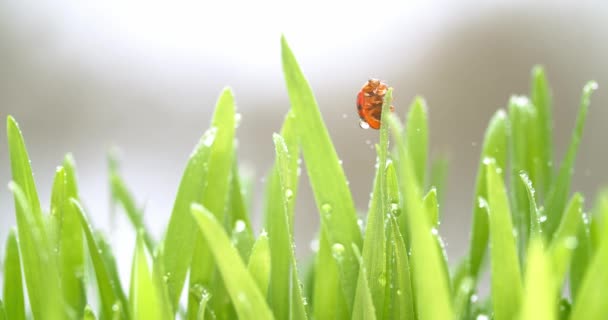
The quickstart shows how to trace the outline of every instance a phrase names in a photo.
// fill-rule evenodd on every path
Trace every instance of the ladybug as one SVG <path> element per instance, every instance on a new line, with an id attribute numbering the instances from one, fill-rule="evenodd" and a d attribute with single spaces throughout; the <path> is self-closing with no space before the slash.
<path id="1" fill-rule="evenodd" d="M 357 109 L 361 120 L 360 125 L 362 128 L 366 129 L 370 127 L 374 129 L 379 129 L 381 125 L 381 117 L 383 100 L 388 88 L 387 84 L 377 79 L 372 78 L 365 83 L 357 95 Z M 391 104 L 390 111 L 394 111 L 394 108 Z"/>

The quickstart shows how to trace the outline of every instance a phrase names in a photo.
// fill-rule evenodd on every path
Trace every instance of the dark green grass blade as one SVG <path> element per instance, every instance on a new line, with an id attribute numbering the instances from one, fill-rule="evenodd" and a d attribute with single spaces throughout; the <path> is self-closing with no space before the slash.
<path id="1" fill-rule="evenodd" d="M 608 286 L 608 273 L 606 267 L 606 261 L 608 261 L 608 235 L 604 233 L 601 237 L 599 245 L 590 262 L 579 289 L 576 292 L 577 296 L 572 308 L 570 319 L 574 320 L 579 319 L 604 319 L 608 318 L 608 305 L 604 294 L 602 294 Z M 603 226 L 604 230 L 608 230 L 608 211 L 604 210 L 601 214 L 603 218 Z"/>
<path id="2" fill-rule="evenodd" d="M 117 165 L 109 165 L 111 200 L 113 206 L 120 205 L 123 209 L 135 230 L 141 230 L 137 232 L 143 231 L 143 233 L 145 244 L 148 250 L 154 250 L 155 242 L 144 222 L 143 213 L 137 206 L 133 196 L 119 172 Z M 113 163 L 117 163 L 117 160 L 114 155 L 110 154 L 108 162 Z"/>
<path id="3" fill-rule="evenodd" d="M 428 121 L 427 108 L 424 99 L 420 97 L 416 97 L 410 106 L 407 118 L 407 122 L 405 127 L 406 141 L 412 162 L 413 169 L 416 176 L 416 180 L 419 186 L 425 186 L 425 176 L 427 168 L 428 148 Z"/>
<path id="4" fill-rule="evenodd" d="M 113 281 L 112 271 L 107 265 L 103 256 L 103 250 L 99 245 L 95 238 L 92 228 L 81 206 L 77 200 L 71 199 L 72 204 L 79 216 L 86 240 L 88 249 L 95 273 L 97 286 L 99 291 L 101 314 L 101 318 L 109 317 L 114 313 L 113 308 L 118 308 L 121 312 L 120 319 L 129 319 L 128 308 L 128 303 L 125 299 L 121 297 L 120 290 L 120 284 Z"/>
<path id="5" fill-rule="evenodd" d="M 287 273 L 292 276 L 287 279 L 291 281 L 290 306 L 289 319 L 307 319 L 305 307 L 303 302 L 301 289 L 302 285 L 298 278 L 297 266 L 293 244 L 293 237 L 290 231 L 294 229 L 289 224 L 290 216 L 293 216 L 293 203 L 294 199 L 293 190 L 297 181 L 292 179 L 298 175 L 292 175 L 292 170 L 297 168 L 297 161 L 292 160 L 286 142 L 280 135 L 275 133 L 273 137 L 275 148 L 277 163 L 277 170 L 281 187 L 277 201 L 283 204 L 283 213 L 282 217 L 276 217 L 276 219 L 283 218 L 279 222 L 286 233 L 287 231 L 285 242 L 288 245 L 286 255 L 288 259 L 287 267 L 288 265 Z"/>
<path id="6" fill-rule="evenodd" d="M 557 301 L 558 294 L 551 263 L 552 261 L 550 255 L 544 251 L 543 245 L 543 241 L 541 237 L 532 237 L 527 257 L 525 284 L 525 290 L 522 303 L 522 309 L 519 313 L 519 320 L 527 320 L 556 319 L 557 313 Z"/>
<path id="7" fill-rule="evenodd" d="M 22 281 L 22 271 L 19 253 L 16 230 L 11 228 L 6 244 L 3 275 L 4 275 L 4 280 L 3 297 L 5 305 L 4 310 L 8 319 L 12 319 L 19 320 L 26 319 L 25 315 L 24 296 Z"/>
<path id="8" fill-rule="evenodd" d="M 254 279 L 263 296 L 267 295 L 271 272 L 271 257 L 268 234 L 266 232 L 262 232 L 254 244 L 248 264 L 248 270 Z"/>
<path id="9" fill-rule="evenodd" d="M 389 306 L 385 313 L 385 319 L 415 319 L 414 310 L 414 299 L 410 274 L 411 272 L 407 250 L 404 240 L 400 232 L 398 223 L 395 217 L 390 217 L 390 234 L 388 243 L 389 251 L 389 256 L 387 257 L 388 279 L 389 283 L 388 288 L 387 299 Z"/>
<path id="10" fill-rule="evenodd" d="M 482 199 L 481 206 L 488 210 L 490 230 L 491 260 L 491 269 L 492 273 L 491 282 L 492 298 L 494 314 L 496 320 L 510 319 L 514 318 L 520 305 L 523 289 L 519 262 L 510 211 L 508 198 L 501 173 L 503 169 L 498 169 L 494 159 L 484 159 L 486 167 L 486 178 L 488 201 L 484 204 Z"/>
<path id="11" fill-rule="evenodd" d="M 7 316 L 4 305 L 1 299 L 0 300 L 0 320 L 6 320 L 7 318 Z"/>
<path id="12" fill-rule="evenodd" d="M 353 249 L 357 258 L 358 258 L 360 265 L 359 271 L 360 270 L 355 299 L 353 314 L 351 319 L 356 320 L 373 320 L 377 318 L 371 291 L 367 279 L 368 279 L 367 270 L 358 248 L 354 245 Z"/>
<path id="13" fill-rule="evenodd" d="M 578 236 L 579 226 L 583 224 L 583 208 L 584 200 L 581 194 L 575 192 L 567 207 L 561 223 L 559 227 L 556 231 L 550 244 L 550 251 L 553 262 L 552 268 L 556 278 L 561 285 L 569 265 L 574 251 L 578 245 Z"/>
<path id="14" fill-rule="evenodd" d="M 14 196 L 19 239 L 18 243 L 29 300 L 32 313 L 36 318 L 47 317 L 60 319 L 65 316 L 63 308 L 63 301 L 61 293 L 59 273 L 57 267 L 56 257 L 52 252 L 52 246 L 44 223 L 36 219 L 25 194 L 15 182 L 11 181 L 8 186 Z"/>
<path id="15" fill-rule="evenodd" d="M 567 198 L 570 188 L 571 178 L 574 170 L 574 166 L 588 111 L 590 103 L 591 94 L 597 89 L 597 83 L 592 81 L 586 84 L 583 90 L 580 109 L 577 116 L 576 123 L 567 152 L 560 166 L 559 173 L 549 189 L 545 203 L 545 213 L 547 216 L 547 221 L 543 226 L 546 234 L 549 238 L 555 232 L 561 220 L 561 216 L 565 207 Z"/>
<path id="16" fill-rule="evenodd" d="M 283 154 L 283 162 L 279 165 L 277 154 L 277 160 L 271 172 L 266 194 L 266 203 L 265 213 L 266 227 L 268 231 L 271 256 L 271 276 L 268 297 L 270 305 L 276 317 L 282 319 L 289 317 L 289 304 L 291 276 L 291 249 L 293 224 L 294 206 L 297 193 L 298 148 L 295 127 L 295 119 L 291 111 L 286 117 L 281 131 L 282 145 L 287 149 Z M 283 175 L 289 182 L 285 189 L 281 186 L 280 171 L 284 171 Z M 287 208 L 284 203 L 288 197 Z"/>
<path id="17" fill-rule="evenodd" d="M 153 276 L 152 271 L 147 260 L 145 244 L 145 237 L 142 230 L 137 235 L 136 245 L 133 259 L 131 272 L 130 293 L 129 297 L 131 310 L 134 319 L 148 320 L 149 319 L 170 319 L 172 315 L 169 309 L 167 309 L 162 300 L 162 292 L 155 282 Z"/>
<path id="18" fill-rule="evenodd" d="M 441 252 L 437 248 L 436 239 L 432 232 L 431 222 L 422 200 L 421 187 L 417 183 L 413 168 L 409 159 L 409 154 L 400 136 L 402 130 L 399 122 L 395 117 L 391 117 L 391 126 L 398 149 L 403 182 L 400 186 L 406 206 L 407 224 L 411 239 L 411 263 L 413 271 L 413 284 L 416 301 L 416 311 L 419 319 L 450 319 L 453 315 L 449 283 L 445 279 Z M 428 301 L 436 302 L 430 305 Z"/>
<path id="19" fill-rule="evenodd" d="M 357 292 L 355 303 L 365 303 L 369 293 L 375 307 L 375 318 L 379 319 L 383 318 L 385 292 L 386 290 L 386 261 L 385 218 L 390 206 L 388 197 L 386 172 L 387 170 L 387 160 L 389 137 L 389 121 L 386 120 L 386 116 L 390 114 L 390 107 L 392 100 L 392 88 L 389 88 L 385 96 L 382 111 L 383 120 L 380 130 L 380 144 L 377 148 L 378 159 L 378 163 L 371 202 L 371 206 L 368 213 L 365 234 L 363 252 L 363 260 L 360 264 L 366 267 L 366 278 L 358 277 Z M 362 310 L 358 308 L 359 316 L 363 316 Z M 364 299 L 358 302 L 357 299 Z"/>
<path id="20" fill-rule="evenodd" d="M 535 126 L 537 127 L 538 146 L 543 146 L 539 150 L 538 159 L 536 166 L 536 185 L 541 197 L 543 197 L 551 185 L 553 174 L 553 150 L 552 127 L 553 123 L 552 118 L 552 110 L 551 95 L 547 80 L 542 66 L 535 66 L 532 71 L 532 76 L 531 95 L 533 106 L 535 107 L 537 115 Z"/>
<path id="21" fill-rule="evenodd" d="M 214 213 L 218 221 L 224 221 L 226 206 L 230 189 L 230 176 L 234 159 L 234 141 L 236 125 L 235 119 L 236 109 L 233 95 L 231 89 L 225 89 L 220 96 L 217 103 L 215 113 L 212 120 L 212 127 L 217 129 L 215 139 L 211 147 L 207 164 L 207 181 L 202 194 L 202 203 L 209 211 Z M 210 300 L 210 304 L 220 318 L 224 310 L 228 310 L 229 306 L 223 304 L 228 300 L 220 293 L 224 293 L 223 286 L 219 278 L 213 280 L 214 266 L 211 253 L 199 232 L 196 241 L 190 269 L 190 288 L 196 286 L 211 287 L 215 298 Z M 189 295 L 188 304 L 188 319 L 194 319 L 198 313 L 198 307 L 200 303 L 200 298 L 194 295 Z"/>
<path id="22" fill-rule="evenodd" d="M 251 276 L 235 248 L 231 245 L 230 240 L 225 232 L 223 227 L 216 219 L 214 215 L 205 208 L 200 205 L 192 204 L 192 213 L 200 229 L 203 236 L 208 244 L 220 272 L 238 315 L 242 319 L 273 319 L 273 315 L 266 303 L 265 299 L 258 288 L 255 281 Z"/>
<path id="23" fill-rule="evenodd" d="M 59 236 L 59 263 L 62 283 L 61 283 L 65 301 L 74 313 L 79 317 L 81 316 L 86 303 L 86 291 L 84 283 L 85 255 L 83 233 L 81 224 L 77 213 L 69 201 L 70 198 L 78 199 L 78 192 L 75 168 L 75 163 L 71 155 L 69 154 L 64 157 L 63 166 L 64 175 L 60 185 L 62 191 L 62 195 L 57 201 L 60 211 L 60 217 L 61 224 Z"/>
<path id="24" fill-rule="evenodd" d="M 322 216 L 322 230 L 327 233 L 327 239 L 332 247 L 335 243 L 341 245 L 345 248 L 342 260 L 338 262 L 340 266 L 340 281 L 348 310 L 352 310 L 358 272 L 358 264 L 352 249 L 352 243 L 361 248 L 362 240 L 360 230 L 357 224 L 357 216 L 353 200 L 344 173 L 321 116 L 311 89 L 285 39 L 282 37 L 282 55 L 283 69 L 291 104 L 297 120 L 296 125 L 296 131 L 301 145 L 308 174 L 312 187 L 317 206 Z"/>
<path id="25" fill-rule="evenodd" d="M 496 160 L 496 167 L 506 169 L 507 145 L 507 137 L 508 119 L 504 110 L 498 110 L 491 119 L 485 134 L 484 142 L 480 160 L 480 165 L 477 174 L 476 187 L 475 195 L 473 199 L 473 218 L 471 235 L 470 240 L 468 274 L 476 284 L 487 249 L 489 236 L 488 216 L 484 208 L 480 208 L 478 200 L 481 196 L 481 198 L 487 199 L 486 175 L 486 169 L 482 162 L 486 158 L 492 158 Z M 454 285 L 459 288 L 459 283 Z"/>

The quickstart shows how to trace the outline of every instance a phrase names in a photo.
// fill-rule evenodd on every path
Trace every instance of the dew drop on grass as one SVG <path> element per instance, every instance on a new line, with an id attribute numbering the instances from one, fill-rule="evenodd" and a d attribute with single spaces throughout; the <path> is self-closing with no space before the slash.
<path id="1" fill-rule="evenodd" d="M 171 274 L 172 273 L 168 272 L 163 276 L 163 280 L 165 283 L 169 281 L 171 277 Z"/>
<path id="2" fill-rule="evenodd" d="M 285 197 L 287 201 L 290 201 L 293 197 L 293 191 L 291 189 L 287 188 L 285 191 Z"/>
<path id="3" fill-rule="evenodd" d="M 402 293 L 403 292 L 399 289 L 397 289 L 396 294 L 400 296 Z"/>
<path id="4" fill-rule="evenodd" d="M 564 244 L 566 248 L 573 250 L 577 248 L 578 246 L 578 239 L 574 236 L 569 236 L 564 239 Z"/>
<path id="5" fill-rule="evenodd" d="M 435 229 L 434 226 L 431 230 L 431 233 L 435 236 L 439 235 L 438 234 L 438 231 L 436 227 Z"/>
<path id="6" fill-rule="evenodd" d="M 362 120 L 360 120 L 359 124 L 362 129 L 369 129 L 370 127 L 370 125 L 366 122 Z"/>
<path id="7" fill-rule="evenodd" d="M 236 221 L 234 227 L 234 232 L 239 233 L 244 232 L 246 228 L 246 224 L 242 219 L 241 221 L 240 219 Z"/>
<path id="8" fill-rule="evenodd" d="M 472 294 L 470 297 L 470 302 L 473 303 L 477 302 L 478 300 L 478 295 L 476 294 Z"/>
<path id="9" fill-rule="evenodd" d="M 390 209 L 391 213 L 395 216 L 399 216 L 401 213 L 401 211 L 398 203 L 394 202 L 393 201 L 390 205 Z"/>
<path id="10" fill-rule="evenodd" d="M 547 216 L 545 215 L 541 215 L 539 218 L 539 222 L 542 223 L 546 222 L 547 220 Z"/>
<path id="11" fill-rule="evenodd" d="M 322 212 L 323 212 L 328 218 L 331 213 L 333 209 L 331 205 L 328 203 L 323 203 L 321 207 Z"/>
<path id="12" fill-rule="evenodd" d="M 112 305 L 112 310 L 114 313 L 118 313 L 120 310 L 120 306 L 119 302 L 117 302 Z"/>
<path id="13" fill-rule="evenodd" d="M 489 315 L 482 314 L 478 314 L 476 318 L 474 319 L 479 320 L 488 320 L 491 319 L 487 316 Z"/>
<path id="14" fill-rule="evenodd" d="M 386 284 L 386 276 L 384 272 L 383 272 L 379 275 L 378 282 L 380 285 L 380 286 L 384 287 Z"/>
<path id="15" fill-rule="evenodd" d="M 309 246 L 312 252 L 318 252 L 319 248 L 319 241 L 318 239 L 314 239 L 310 242 Z"/>
<path id="16" fill-rule="evenodd" d="M 211 147 L 214 142 L 217 132 L 217 127 L 211 127 L 210 129 L 203 134 L 201 141 L 203 145 L 207 147 Z"/>
<path id="17" fill-rule="evenodd" d="M 236 113 L 234 117 L 235 124 L 235 128 L 238 128 L 240 125 L 242 119 L 242 115 L 240 113 Z"/>
<path id="18" fill-rule="evenodd" d="M 334 243 L 331 248 L 333 257 L 337 260 L 341 260 L 343 257 L 345 249 L 343 245 L 340 243 Z"/>

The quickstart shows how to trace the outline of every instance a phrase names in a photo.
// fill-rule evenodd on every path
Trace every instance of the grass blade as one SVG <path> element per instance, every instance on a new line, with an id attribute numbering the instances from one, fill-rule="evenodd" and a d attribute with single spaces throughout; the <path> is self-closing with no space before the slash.
<path id="1" fill-rule="evenodd" d="M 434 159 L 431 165 L 430 180 L 429 187 L 434 187 L 437 191 L 438 202 L 440 206 L 444 204 L 443 200 L 445 195 L 446 185 L 446 181 L 448 176 L 449 164 L 448 158 L 445 156 L 441 156 L 435 159 Z"/>
<path id="2" fill-rule="evenodd" d="M 536 204 L 535 195 L 536 193 L 534 188 L 532 182 L 529 177 L 525 172 L 520 172 L 519 176 L 525 190 L 527 194 L 527 199 L 530 215 L 530 238 L 541 237 L 542 233 L 541 225 L 544 219 L 541 214 Z"/>
<path id="3" fill-rule="evenodd" d="M 557 318 L 557 290 L 554 275 L 552 268 L 550 255 L 544 251 L 542 238 L 538 237 L 532 237 L 527 258 L 525 284 L 525 290 L 522 303 L 522 309 L 519 315 L 519 320 L 540 320 L 544 319 L 551 320 Z"/>
<path id="4" fill-rule="evenodd" d="M 4 281 L 3 296 L 5 305 L 4 310 L 8 319 L 22 320 L 26 319 L 24 301 L 24 295 L 22 281 L 22 271 L 19 253 L 16 231 L 15 229 L 11 229 L 7 238 L 5 254 L 3 276 L 4 274 Z"/>
<path id="5" fill-rule="evenodd" d="M 538 146 L 543 146 L 539 150 L 537 165 L 536 185 L 541 197 L 545 195 L 551 184 L 553 175 L 553 165 L 552 116 L 552 110 L 551 95 L 547 80 L 542 66 L 535 66 L 532 71 L 532 78 L 531 95 L 533 106 L 535 107 L 537 115 L 535 126 L 537 129 Z"/>
<path id="6" fill-rule="evenodd" d="M 263 296 L 267 296 L 269 281 L 270 283 L 271 261 L 271 257 L 268 234 L 266 232 L 262 232 L 254 244 L 248 264 L 248 270 L 255 281 Z"/>
<path id="7" fill-rule="evenodd" d="M 491 269 L 492 273 L 491 282 L 493 309 L 496 320 L 514 319 L 520 304 L 523 291 L 520 268 L 510 211 L 508 199 L 501 173 L 503 169 L 499 169 L 493 159 L 487 159 L 483 161 L 486 166 L 486 179 L 488 200 L 486 204 L 482 198 L 480 199 L 481 205 L 488 211 L 490 228 L 491 262 Z"/>
<path id="8" fill-rule="evenodd" d="M 553 259 L 552 269 L 555 276 L 562 283 L 571 260 L 574 251 L 578 245 L 578 236 L 579 226 L 583 224 L 583 208 L 584 200 L 581 194 L 575 193 L 569 203 L 560 225 L 553 237 L 550 244 L 550 252 Z"/>
<path id="9" fill-rule="evenodd" d="M 90 306 L 88 305 L 87 304 L 84 310 L 83 320 L 96 320 L 96 317 L 94 312 Z"/>
<path id="10" fill-rule="evenodd" d="M 577 116 L 576 123 L 567 152 L 564 159 L 561 164 L 558 175 L 551 185 L 545 203 L 545 213 L 548 219 L 544 225 L 544 232 L 550 237 L 556 230 L 560 222 L 566 204 L 566 200 L 570 189 L 570 183 L 574 170 L 574 166 L 588 111 L 590 103 L 591 94 L 597 89 L 597 83 L 592 81 L 586 84 L 583 90 L 580 109 Z"/>
<path id="11" fill-rule="evenodd" d="M 352 318 L 354 320 L 360 320 L 365 319 L 372 320 L 376 319 L 376 313 L 373 300 L 372 295 L 367 279 L 368 279 L 367 270 L 365 266 L 364 261 L 361 256 L 357 247 L 353 245 L 353 249 L 357 258 L 358 258 L 360 264 L 360 268 L 359 278 L 357 284 L 357 288 L 355 298 L 354 308 Z"/>
<path id="12" fill-rule="evenodd" d="M 388 311 L 385 318 L 390 319 L 415 319 L 414 306 L 414 297 L 412 287 L 412 282 L 410 276 L 411 272 L 407 250 L 404 240 L 399 229 L 399 225 L 395 217 L 390 217 L 390 228 L 388 245 L 390 253 L 387 258 L 388 279 L 390 284 L 387 299 L 390 303 Z"/>
<path id="13" fill-rule="evenodd" d="M 1 299 L 0 300 L 0 320 L 6 320 L 7 318 L 7 314 L 6 314 L 4 305 Z"/>
<path id="14" fill-rule="evenodd" d="M 265 300 L 257 286 L 255 281 L 249 273 L 235 248 L 231 245 L 230 241 L 221 224 L 216 220 L 215 215 L 200 205 L 192 204 L 192 213 L 212 253 L 233 303 L 239 318 L 246 319 L 273 319 L 273 316 Z"/>
<path id="15" fill-rule="evenodd" d="M 231 89 L 225 89 L 220 96 L 217 103 L 215 113 L 212 120 L 212 127 L 217 130 L 213 143 L 211 147 L 207 164 L 207 181 L 202 194 L 202 204 L 209 210 L 215 214 L 218 221 L 225 221 L 225 211 L 231 184 L 230 176 L 234 160 L 234 141 L 236 125 L 236 109 L 233 95 Z M 197 286 L 210 287 L 215 298 L 210 301 L 211 306 L 221 318 L 223 310 L 230 310 L 229 306 L 222 304 L 228 300 L 223 298 L 223 284 L 217 279 L 213 279 L 214 266 L 211 253 L 202 237 L 197 233 L 190 271 L 190 288 Z M 188 304 L 188 319 L 194 319 L 198 313 L 197 309 L 200 303 L 200 298 L 195 295 L 189 295 Z"/>
<path id="16" fill-rule="evenodd" d="M 117 308 L 121 312 L 120 319 L 129 319 L 128 308 L 128 303 L 123 294 L 118 293 L 121 291 L 120 284 L 113 281 L 112 272 L 107 265 L 103 256 L 103 250 L 99 245 L 95 238 L 91 225 L 90 225 L 83 209 L 77 200 L 71 198 L 71 202 L 79 217 L 85 236 L 90 257 L 94 268 L 99 295 L 101 302 L 101 318 L 111 317 Z"/>
<path id="17" fill-rule="evenodd" d="M 315 319 L 345 319 L 350 318 L 350 314 L 347 309 L 345 299 L 340 286 L 339 271 L 332 252 L 332 247 L 326 237 L 325 233 L 321 231 L 319 239 L 319 249 L 317 253 L 314 269 L 315 269 L 314 280 L 313 305 L 313 314 Z M 340 248 L 339 244 L 336 248 Z"/>
<path id="18" fill-rule="evenodd" d="M 406 144 L 410 153 L 410 158 L 412 162 L 413 169 L 416 176 L 416 180 L 419 186 L 425 186 L 425 174 L 427 169 L 428 147 L 428 121 L 427 108 L 424 99 L 420 97 L 416 97 L 410 106 L 409 112 L 407 118 L 407 122 L 405 128 L 406 140 Z"/>
<path id="19" fill-rule="evenodd" d="M 322 229 L 326 234 L 327 240 L 332 247 L 335 243 L 345 248 L 343 258 L 340 262 L 340 282 L 348 310 L 352 310 L 358 272 L 358 264 L 352 249 L 352 244 L 361 247 L 362 243 L 361 233 L 357 223 L 357 216 L 352 196 L 348 187 L 344 172 L 323 121 L 312 91 L 284 37 L 281 39 L 283 69 L 290 101 L 297 120 L 296 125 L 296 131 L 301 145 L 308 174 L 318 209 L 322 216 Z"/>
<path id="20" fill-rule="evenodd" d="M 430 218 L 431 227 L 431 232 L 435 238 L 437 249 L 441 254 L 442 260 L 443 277 L 444 277 L 447 284 L 451 285 L 450 280 L 450 276 L 448 264 L 448 258 L 447 253 L 445 249 L 445 245 L 438 231 L 439 225 L 439 205 L 437 201 L 437 196 L 436 189 L 432 188 L 423 199 L 423 203 L 426 211 Z"/>

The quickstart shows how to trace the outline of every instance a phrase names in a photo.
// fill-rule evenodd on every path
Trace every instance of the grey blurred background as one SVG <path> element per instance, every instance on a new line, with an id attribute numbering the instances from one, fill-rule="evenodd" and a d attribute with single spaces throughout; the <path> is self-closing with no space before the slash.
<path id="1" fill-rule="evenodd" d="M 359 129 L 354 95 L 369 77 L 380 77 L 394 87 L 396 112 L 403 116 L 415 94 L 424 95 L 430 108 L 431 156 L 448 155 L 450 168 L 441 228 L 452 263 L 464 255 L 468 238 L 473 187 L 483 134 L 489 117 L 498 109 L 506 106 L 510 94 L 528 94 L 530 70 L 535 63 L 546 66 L 554 97 L 556 153 L 558 161 L 564 154 L 577 111 L 582 87 L 587 80 L 596 79 L 601 87 L 594 97 L 575 172 L 574 188 L 592 196 L 595 190 L 608 182 L 608 172 L 601 169 L 608 161 L 605 146 L 608 95 L 602 86 L 608 85 L 608 23 L 608 8 L 581 4 L 505 2 L 456 4 L 407 2 L 379 4 L 368 2 L 343 5 L 311 1 L 299 5 L 280 2 L 161 2 L 113 0 L 101 3 L 0 1 L 0 116 L 14 115 L 24 132 L 43 206 L 48 208 L 52 175 L 66 152 L 72 152 L 76 159 L 82 197 L 96 225 L 107 231 L 121 261 L 129 263 L 133 245 L 131 228 L 122 217 L 113 226 L 109 222 L 109 200 L 105 154 L 110 146 L 120 147 L 123 175 L 144 209 L 148 225 L 158 237 L 169 218 L 178 183 L 190 151 L 209 124 L 215 101 L 221 89 L 228 84 L 234 89 L 242 122 L 238 129 L 239 161 L 253 173 L 255 219 L 260 227 L 262 179 L 274 161 L 271 133 L 278 131 L 289 105 L 282 77 L 279 39 L 281 32 L 286 35 L 316 93 L 320 108 L 343 163 L 358 210 L 366 211 L 374 171 L 375 153 L 371 147 L 378 137 L 377 131 Z M 298 256 L 307 257 L 319 221 L 307 179 L 303 174 L 298 199 L 296 226 Z M 0 187 L 0 240 L 5 238 L 9 228 L 15 224 L 12 199 L 6 187 Z M 10 179 L 5 129 L 0 130 L 0 182 L 5 185 Z"/>

